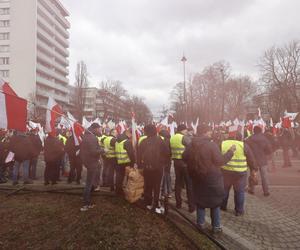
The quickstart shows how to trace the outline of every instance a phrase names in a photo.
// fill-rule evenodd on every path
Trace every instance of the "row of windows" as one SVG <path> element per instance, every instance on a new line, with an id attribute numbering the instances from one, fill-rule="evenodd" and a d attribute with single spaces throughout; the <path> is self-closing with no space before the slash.
<path id="1" fill-rule="evenodd" d="M 9 70 L 0 70 L 0 76 L 5 77 L 9 77 Z"/>
<path id="2" fill-rule="evenodd" d="M 0 45 L 0 52 L 9 52 L 9 45 Z"/>
<path id="3" fill-rule="evenodd" d="M 8 20 L 0 20 L 0 27 L 9 27 L 10 25 L 10 21 Z"/>
<path id="4" fill-rule="evenodd" d="M 8 8 L 0 8 L 0 15 L 6 15 L 10 13 L 10 9 Z"/>
<path id="5" fill-rule="evenodd" d="M 9 63 L 9 58 L 7 57 L 0 57 L 0 65 L 8 65 Z"/>
<path id="6" fill-rule="evenodd" d="M 5 33 L 0 33 L 0 40 L 9 40 L 9 33 L 7 32 Z"/>

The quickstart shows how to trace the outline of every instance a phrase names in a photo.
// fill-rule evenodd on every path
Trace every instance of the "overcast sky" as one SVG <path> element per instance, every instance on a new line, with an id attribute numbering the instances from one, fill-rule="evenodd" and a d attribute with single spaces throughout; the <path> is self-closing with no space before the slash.
<path id="1" fill-rule="evenodd" d="M 300 0 L 294 0 L 131 0 L 61 0 L 70 13 L 71 30 L 70 45 L 70 82 L 74 83 L 74 74 L 77 61 L 84 60 L 88 67 L 89 77 L 91 85 L 96 86 L 103 80 L 108 78 L 122 81 L 125 88 L 132 94 L 136 94 L 144 97 L 146 102 L 155 114 L 162 106 L 169 103 L 169 94 L 173 86 L 183 79 L 182 66 L 180 60 L 184 51 L 187 58 L 187 75 L 193 74 L 202 70 L 205 66 L 221 60 L 227 60 L 231 65 L 234 74 L 248 74 L 255 78 L 258 77 L 257 61 L 264 51 L 273 45 L 282 45 L 293 39 L 300 39 Z"/>

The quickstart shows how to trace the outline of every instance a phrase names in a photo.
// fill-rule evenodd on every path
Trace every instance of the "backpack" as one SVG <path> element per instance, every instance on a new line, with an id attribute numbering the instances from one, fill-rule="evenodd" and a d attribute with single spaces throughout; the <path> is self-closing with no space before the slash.
<path id="1" fill-rule="evenodd" d="M 142 143 L 144 144 L 143 146 L 145 149 L 141 157 L 141 160 L 145 169 L 153 170 L 159 168 L 159 165 L 161 156 L 160 152 L 161 144 L 161 138 L 157 136 L 155 137 L 149 137 L 145 139 Z"/>

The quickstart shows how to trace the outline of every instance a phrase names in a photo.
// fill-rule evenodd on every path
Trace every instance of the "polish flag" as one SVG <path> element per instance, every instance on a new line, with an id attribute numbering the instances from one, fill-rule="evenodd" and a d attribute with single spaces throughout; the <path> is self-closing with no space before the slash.
<path id="1" fill-rule="evenodd" d="M 55 123 L 58 117 L 61 116 L 62 112 L 62 111 L 61 107 L 57 104 L 53 98 L 49 96 L 47 108 L 46 114 L 46 118 L 45 131 L 53 136 L 56 136 Z"/>
<path id="2" fill-rule="evenodd" d="M 27 109 L 27 101 L 17 96 L 13 89 L 9 85 L 9 84 L 0 79 L 0 128 L 9 129 L 13 129 L 24 132 L 26 131 Z"/>
<path id="3" fill-rule="evenodd" d="M 82 137 L 84 133 L 85 130 L 83 126 L 78 122 L 76 120 L 71 113 L 68 112 L 67 115 L 71 125 L 72 133 L 74 137 L 74 140 L 75 146 L 81 145 L 80 144 L 82 140 Z"/>

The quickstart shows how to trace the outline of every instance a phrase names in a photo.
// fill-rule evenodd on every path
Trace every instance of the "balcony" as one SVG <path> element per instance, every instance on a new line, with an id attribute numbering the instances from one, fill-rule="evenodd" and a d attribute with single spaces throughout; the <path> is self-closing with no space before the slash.
<path id="1" fill-rule="evenodd" d="M 68 79 L 65 77 L 64 77 L 58 73 L 53 70 L 53 68 L 49 68 L 40 64 L 37 64 L 37 70 L 38 70 L 44 73 L 49 76 L 49 77 L 54 78 L 66 84 L 67 86 L 68 82 Z"/>
<path id="2" fill-rule="evenodd" d="M 52 36 L 40 27 L 38 26 L 37 30 L 38 34 L 44 38 L 46 40 L 53 46 L 60 50 L 64 56 L 68 57 L 69 55 L 69 51 L 60 44 L 60 43 L 55 40 L 54 36 Z"/>
<path id="3" fill-rule="evenodd" d="M 36 90 L 36 94 L 42 96 L 47 97 L 51 96 L 52 97 L 57 101 L 59 101 L 65 104 L 68 104 L 68 96 L 63 96 L 56 94 L 54 90 L 46 90 L 38 88 Z"/>
<path id="4" fill-rule="evenodd" d="M 42 6 L 45 8 L 43 9 L 51 9 L 52 12 L 53 10 L 54 15 L 57 19 L 58 23 L 65 28 L 68 29 L 70 28 L 70 24 L 68 20 L 64 17 L 56 7 L 52 5 L 50 6 L 49 7 L 48 2 L 44 1 L 41 1 L 41 4 L 38 6 Z M 45 11 L 49 12 L 47 10 Z M 48 6 L 46 7 L 43 6 Z"/>
<path id="5" fill-rule="evenodd" d="M 64 85 L 57 84 L 53 81 L 47 79 L 37 75 L 36 80 L 38 84 L 41 84 L 49 87 L 55 89 L 59 90 L 67 94 L 68 94 L 68 91 L 67 87 L 63 86 Z"/>

